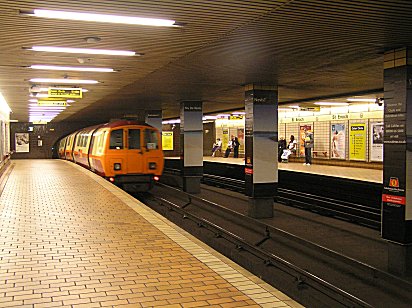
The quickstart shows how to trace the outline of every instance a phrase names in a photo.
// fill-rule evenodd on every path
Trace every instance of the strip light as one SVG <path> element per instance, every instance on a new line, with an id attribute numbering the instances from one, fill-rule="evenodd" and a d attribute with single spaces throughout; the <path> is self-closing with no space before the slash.
<path id="1" fill-rule="evenodd" d="M 150 18 L 134 17 L 114 15 L 84 13 L 61 11 L 45 10 L 39 9 L 35 9 L 32 14 L 36 17 L 71 20 L 84 21 L 125 24 L 138 25 L 154 26 L 173 27 L 177 27 L 174 20 L 158 19 Z"/>
<path id="2" fill-rule="evenodd" d="M 85 54 L 107 55 L 130 56 L 135 56 L 135 55 L 139 56 L 142 54 L 135 54 L 137 53 L 133 51 L 113 50 L 98 49 L 80 48 L 68 48 L 64 47 L 44 46 L 33 46 L 29 49 L 34 51 L 53 52 L 68 53 Z"/>
<path id="3" fill-rule="evenodd" d="M 313 104 L 316 104 L 314 105 L 327 106 L 348 106 L 348 103 L 338 102 L 317 102 Z"/>
<path id="4" fill-rule="evenodd" d="M 376 99 L 360 98 L 348 98 L 347 101 L 354 102 L 375 102 L 376 100 Z"/>
<path id="5" fill-rule="evenodd" d="M 57 84 L 61 83 L 74 84 L 95 84 L 99 83 L 98 81 L 94 80 L 83 80 L 69 79 L 65 79 L 43 78 L 33 78 L 29 80 L 30 82 L 39 83 L 53 83 Z"/>
<path id="6" fill-rule="evenodd" d="M 106 68 L 86 67 L 77 67 L 63 66 L 43 65 L 32 65 L 28 68 L 34 69 L 45 70 L 50 70 L 69 71 L 76 71 L 95 72 L 114 72 L 114 69 L 110 68 Z"/>

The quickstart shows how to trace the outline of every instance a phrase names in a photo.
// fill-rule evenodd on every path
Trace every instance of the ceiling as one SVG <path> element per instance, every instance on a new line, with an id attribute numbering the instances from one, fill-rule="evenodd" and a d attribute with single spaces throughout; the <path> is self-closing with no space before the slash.
<path id="1" fill-rule="evenodd" d="M 250 1 L 228 0 L 203 1 L 167 0 L 158 1 L 138 0 L 62 0 L 58 1 L 2 0 L 0 8 L 0 89 L 13 111 L 11 118 L 23 122 L 28 121 L 29 88 L 34 84 L 28 80 L 35 77 L 55 78 L 96 79 L 100 84 L 85 86 L 89 91 L 52 121 L 92 121 L 101 122 L 127 114 L 141 113 L 149 109 L 162 109 L 165 118 L 178 116 L 180 100 L 203 100 L 205 113 L 242 107 L 244 98 L 243 85 L 251 83 L 278 85 L 280 104 L 340 96 L 382 92 L 383 85 L 383 54 L 385 50 L 412 45 L 412 1 L 402 0 L 332 0 L 290 0 Z M 157 27 L 49 19 L 22 15 L 19 11 L 29 11 L 34 9 L 44 9 L 170 19 L 183 23 L 184 27 Z M 131 57 L 84 55 L 30 51 L 26 48 L 34 45 L 68 47 L 131 50 L 144 55 Z M 118 72 L 106 73 L 33 70 L 26 67 L 33 64 L 105 67 L 114 68 Z M 98 37 L 101 41 L 88 43 L 86 37 Z"/>

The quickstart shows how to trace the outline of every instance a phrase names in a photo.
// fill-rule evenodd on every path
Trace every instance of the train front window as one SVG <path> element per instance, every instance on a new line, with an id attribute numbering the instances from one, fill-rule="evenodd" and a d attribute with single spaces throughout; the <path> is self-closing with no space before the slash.
<path id="1" fill-rule="evenodd" d="M 138 129 L 129 129 L 128 132 L 128 148 L 131 149 L 140 149 L 141 145 L 140 144 L 140 130 Z"/>
<path id="2" fill-rule="evenodd" d="M 158 139 L 157 133 L 155 130 L 147 129 L 145 131 L 145 145 L 148 150 L 154 149 L 158 149 L 159 147 L 158 142 L 159 144 Z"/>
<path id="3" fill-rule="evenodd" d="M 110 149 L 123 149 L 123 129 L 119 129 L 117 130 L 113 130 L 110 135 Z"/>

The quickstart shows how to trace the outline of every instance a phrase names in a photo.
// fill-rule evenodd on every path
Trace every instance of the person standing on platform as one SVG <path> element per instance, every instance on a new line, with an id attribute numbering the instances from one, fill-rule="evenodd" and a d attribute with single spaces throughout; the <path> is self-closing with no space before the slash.
<path id="1" fill-rule="evenodd" d="M 228 158 L 233 147 L 233 135 L 232 138 L 228 143 L 227 148 L 224 155 L 224 158 Z"/>
<path id="2" fill-rule="evenodd" d="M 282 137 L 280 137 L 278 145 L 278 162 L 282 162 L 282 158 L 281 157 L 283 153 L 283 152 L 286 148 L 286 140 Z"/>
<path id="3" fill-rule="evenodd" d="M 212 153 L 212 157 L 215 157 L 216 152 L 219 151 L 221 152 L 222 144 L 222 140 L 221 142 L 220 138 L 217 138 L 217 141 L 213 144 Z"/>
<path id="4" fill-rule="evenodd" d="M 234 158 L 238 158 L 239 156 L 239 151 L 240 143 L 237 136 L 232 139 L 232 143 L 234 152 Z"/>
<path id="5" fill-rule="evenodd" d="M 312 149 L 314 145 L 313 138 L 313 133 L 308 131 L 307 128 L 304 128 L 305 138 L 303 139 L 305 151 L 305 161 L 304 165 L 311 165 L 312 159 L 311 154 L 312 156 Z"/>

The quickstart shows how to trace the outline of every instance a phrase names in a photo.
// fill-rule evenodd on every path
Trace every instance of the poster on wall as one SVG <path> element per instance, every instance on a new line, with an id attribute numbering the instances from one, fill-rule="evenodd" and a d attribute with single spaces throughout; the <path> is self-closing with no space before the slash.
<path id="1" fill-rule="evenodd" d="M 244 128 L 237 128 L 237 134 L 238 140 L 240 144 L 240 147 L 239 148 L 241 152 L 244 152 Z"/>
<path id="2" fill-rule="evenodd" d="M 24 153 L 25 152 L 29 152 L 29 134 L 27 133 L 15 133 L 15 148 L 16 152 Z"/>
<path id="3" fill-rule="evenodd" d="M 366 160 L 366 124 L 350 124 L 350 136 L 349 149 L 350 153 L 349 154 L 349 159 L 352 160 L 362 160 L 362 161 Z"/>
<path id="4" fill-rule="evenodd" d="M 333 123 L 335 124 L 331 124 L 331 158 L 338 159 L 345 159 L 346 157 L 346 137 L 345 124 L 341 124 Z"/>
<path id="5" fill-rule="evenodd" d="M 380 122 L 373 122 L 375 123 L 370 123 L 370 128 L 371 126 L 370 133 L 370 161 L 374 161 L 381 162 L 383 161 L 383 141 L 384 127 L 384 123 Z"/>
<path id="6" fill-rule="evenodd" d="M 171 131 L 163 131 L 162 134 L 162 149 L 168 151 L 168 150 L 172 151 L 173 149 L 173 132 Z"/>
<path id="7" fill-rule="evenodd" d="M 305 128 L 308 132 L 312 132 L 312 125 L 300 125 L 299 130 L 299 148 L 300 156 L 305 156 L 305 154 L 304 141 L 306 136 L 305 133 Z"/>

